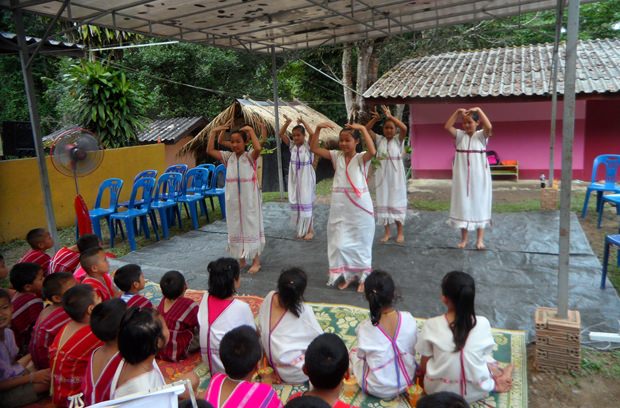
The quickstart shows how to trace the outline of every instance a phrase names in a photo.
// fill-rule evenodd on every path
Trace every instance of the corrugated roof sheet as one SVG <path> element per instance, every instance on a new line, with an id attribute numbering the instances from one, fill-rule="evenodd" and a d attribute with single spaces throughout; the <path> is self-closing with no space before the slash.
<path id="1" fill-rule="evenodd" d="M 170 142 L 175 143 L 185 136 L 191 136 L 191 132 L 198 128 L 202 129 L 207 123 L 205 118 L 201 117 L 177 117 L 179 118 L 159 119 L 152 121 L 147 130 L 138 135 L 138 138 L 141 143 L 156 142 Z"/>
<path id="2" fill-rule="evenodd" d="M 84 45 L 75 43 L 47 39 L 40 52 L 44 54 L 56 54 L 70 56 L 83 56 L 85 47 Z M 13 33 L 5 32 L 0 31 L 0 53 L 16 53 L 19 51 L 19 47 L 17 39 L 17 34 Z M 42 40 L 36 37 L 26 36 L 26 41 L 28 45 L 36 44 Z"/>
<path id="3" fill-rule="evenodd" d="M 553 44 L 544 44 L 461 52 L 453 52 L 404 60 L 385 74 L 364 93 L 365 98 L 446 98 L 469 97 L 526 96 L 549 96 L 552 90 L 551 77 L 551 65 Z M 578 45 L 577 56 L 576 93 L 612 93 L 620 91 L 620 39 L 581 41 Z M 565 42 L 559 46 L 559 59 L 558 92 L 563 95 L 564 87 Z"/>

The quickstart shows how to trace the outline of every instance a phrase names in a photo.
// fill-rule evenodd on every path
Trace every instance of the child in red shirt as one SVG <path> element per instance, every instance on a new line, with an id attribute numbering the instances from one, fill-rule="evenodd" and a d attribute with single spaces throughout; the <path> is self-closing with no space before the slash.
<path id="1" fill-rule="evenodd" d="M 39 315 L 43 309 L 43 302 L 41 298 L 41 294 L 43 279 L 43 270 L 40 265 L 33 263 L 19 263 L 14 265 L 10 272 L 10 283 L 17 292 L 13 297 L 11 301 L 13 309 L 11 328 L 15 335 L 15 340 L 21 356 L 28 354 L 28 346 L 33 328 Z"/>
<path id="2" fill-rule="evenodd" d="M 90 248 L 83 252 L 80 257 L 80 263 L 88 275 L 82 280 L 82 283 L 92 286 L 99 296 L 102 302 L 103 301 L 119 296 L 109 275 L 109 263 L 102 248 L 98 247 L 94 248 Z"/>
<path id="3" fill-rule="evenodd" d="M 35 228 L 27 233 L 26 240 L 31 247 L 31 249 L 26 252 L 18 262 L 19 263 L 36 263 L 42 268 L 45 276 L 50 273 L 49 268 L 51 258 L 45 251 L 53 247 L 54 242 L 50 234 L 46 229 L 40 228 Z"/>
<path id="4" fill-rule="evenodd" d="M 114 274 L 114 283 L 122 292 L 121 297 L 120 298 L 130 307 L 134 306 L 142 308 L 153 308 L 152 304 L 148 299 L 138 293 L 145 287 L 145 279 L 140 266 L 135 264 L 127 264 L 118 269 Z"/>

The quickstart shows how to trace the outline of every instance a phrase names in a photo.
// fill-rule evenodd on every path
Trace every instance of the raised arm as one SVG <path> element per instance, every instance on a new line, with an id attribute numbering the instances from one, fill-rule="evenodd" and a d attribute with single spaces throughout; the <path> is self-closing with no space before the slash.
<path id="1" fill-rule="evenodd" d="M 208 143 L 207 148 L 207 154 L 216 159 L 223 162 L 222 156 L 220 150 L 215 149 L 215 135 L 218 134 L 218 138 L 222 136 L 225 130 L 228 129 L 228 125 L 222 125 L 216 127 L 212 129 L 209 135 Z M 221 144 L 219 140 L 218 141 Z"/>
<path id="2" fill-rule="evenodd" d="M 379 113 L 376 110 L 376 105 L 370 113 L 372 117 L 369 122 L 367 122 L 365 126 L 373 140 L 373 141 L 376 140 L 376 135 L 372 129 L 377 122 L 379 121 L 380 117 Z"/>
<path id="3" fill-rule="evenodd" d="M 231 149 L 231 146 L 230 141 L 225 140 L 224 138 L 225 134 L 225 130 L 221 130 L 218 135 L 217 142 L 219 146 L 222 146 L 228 149 Z"/>
<path id="4" fill-rule="evenodd" d="M 284 144 L 289 145 L 290 141 L 290 140 L 286 133 L 289 126 L 292 120 L 288 117 L 285 115 L 283 115 L 285 119 L 284 123 L 280 129 L 279 134 L 279 136 Z"/>
<path id="5" fill-rule="evenodd" d="M 313 130 L 303 118 L 303 117 L 300 116 L 298 119 L 298 124 L 301 124 L 305 129 L 310 138 L 312 136 L 314 132 Z"/>
<path id="6" fill-rule="evenodd" d="M 254 130 L 251 126 L 247 125 L 243 127 L 239 130 L 246 132 L 250 137 L 252 143 L 253 149 L 250 154 L 251 154 L 253 160 L 257 160 L 257 159 L 260 155 L 262 148 L 261 144 Z"/>
<path id="7" fill-rule="evenodd" d="M 399 134 L 399 139 L 401 142 L 406 138 L 407 134 L 407 126 L 400 120 L 392 115 L 390 110 L 388 106 L 382 105 L 382 109 L 387 119 L 389 119 L 393 121 L 400 131 Z"/>
<path id="8" fill-rule="evenodd" d="M 478 113 L 480 122 L 483 128 L 484 133 L 486 137 L 491 137 L 492 135 L 492 125 L 490 121 L 486 115 L 481 108 L 477 107 L 476 107 L 469 109 L 468 113 L 469 112 L 474 112 Z"/>
<path id="9" fill-rule="evenodd" d="M 455 123 L 459 116 L 463 116 L 466 112 L 466 110 L 462 108 L 459 108 L 451 115 L 445 124 L 444 127 L 453 137 L 457 137 L 456 136 L 457 129 L 454 126 Z"/>
<path id="10" fill-rule="evenodd" d="M 360 131 L 363 137 L 367 148 L 363 156 L 363 161 L 366 162 L 372 159 L 376 154 L 376 149 L 373 140 L 365 126 L 357 123 L 352 123 L 354 124 L 349 124 L 345 125 L 346 128 Z"/>
<path id="11" fill-rule="evenodd" d="M 310 148 L 313 153 L 322 158 L 329 160 L 331 160 L 331 156 L 330 151 L 326 149 L 319 146 L 319 136 L 321 129 L 326 128 L 334 129 L 330 123 L 322 122 L 317 125 L 315 130 L 310 139 Z"/>

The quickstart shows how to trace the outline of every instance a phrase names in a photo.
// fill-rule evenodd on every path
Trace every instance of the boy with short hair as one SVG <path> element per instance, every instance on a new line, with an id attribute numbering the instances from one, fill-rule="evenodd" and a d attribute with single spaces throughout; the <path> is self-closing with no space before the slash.
<path id="1" fill-rule="evenodd" d="M 19 263 L 36 263 L 43 269 L 44 275 L 48 275 L 51 258 L 45 251 L 53 247 L 54 243 L 50 233 L 45 228 L 37 228 L 29 231 L 25 239 L 32 248 L 26 252 L 18 262 Z"/>
<path id="2" fill-rule="evenodd" d="M 100 303 L 100 299 L 95 290 L 90 285 L 80 284 L 66 291 L 62 301 L 64 309 L 71 319 L 58 333 L 49 349 L 50 359 L 50 365 L 52 369 L 52 393 L 53 401 L 56 406 L 68 406 L 67 398 L 80 392 L 81 386 L 88 361 L 93 351 L 103 344 L 93 333 L 90 326 L 90 317 L 95 306 Z"/>
<path id="3" fill-rule="evenodd" d="M 32 357 L 33 364 L 39 369 L 49 368 L 49 348 L 55 337 L 62 327 L 66 325 L 71 319 L 62 307 L 62 297 L 67 290 L 76 285 L 76 281 L 71 273 L 61 272 L 50 274 L 44 279 L 42 293 L 44 299 L 50 303 L 40 314 L 35 324 L 29 345 L 29 351 Z"/>
<path id="4" fill-rule="evenodd" d="M 162 291 L 163 297 L 157 309 L 164 319 L 170 332 L 170 339 L 166 345 L 158 354 L 158 358 L 170 361 L 181 361 L 187 357 L 194 335 L 194 331 L 198 326 L 198 304 L 192 300 L 183 296 L 187 288 L 184 277 L 179 271 L 168 271 L 162 277 L 160 281 L 160 286 Z"/>
<path id="5" fill-rule="evenodd" d="M 130 307 L 134 306 L 142 308 L 153 308 L 152 304 L 148 299 L 138 293 L 145 287 L 145 281 L 143 273 L 139 265 L 135 264 L 128 264 L 119 268 L 114 275 L 114 283 L 122 292 L 121 299 Z"/>
<path id="6" fill-rule="evenodd" d="M 11 327 L 15 336 L 16 343 L 20 351 L 20 356 L 28 354 L 28 346 L 33 328 L 39 315 L 43 309 L 43 302 L 41 298 L 41 294 L 43 278 L 43 270 L 40 265 L 33 263 L 19 263 L 14 265 L 10 272 L 10 283 L 17 292 L 12 299 L 12 305 L 13 309 Z"/>
<path id="7" fill-rule="evenodd" d="M 12 307 L 9 293 L 5 289 L 0 289 L 0 343 L 3 347 L 0 347 L 0 401 L 2 401 L 2 406 L 7 408 L 21 406 L 35 402 L 38 398 L 37 394 L 45 392 L 49 389 L 50 377 L 50 369 L 29 372 L 26 368 L 30 360 L 30 355 L 17 360 L 18 351 L 12 331 L 9 327 L 11 321 Z"/>
<path id="8" fill-rule="evenodd" d="M 82 280 L 82 283 L 92 286 L 99 296 L 102 301 L 117 297 L 117 292 L 114 288 L 113 282 L 108 273 L 109 271 L 109 263 L 104 251 L 101 247 L 96 247 L 85 250 L 80 257 L 80 263 L 88 275 Z"/>
<path id="9" fill-rule="evenodd" d="M 53 256 L 50 263 L 50 273 L 67 272 L 74 273 L 79 266 L 80 254 L 82 252 L 89 248 L 100 246 L 98 237 L 93 234 L 85 234 L 80 237 L 75 245 L 68 247 L 62 247 Z"/>

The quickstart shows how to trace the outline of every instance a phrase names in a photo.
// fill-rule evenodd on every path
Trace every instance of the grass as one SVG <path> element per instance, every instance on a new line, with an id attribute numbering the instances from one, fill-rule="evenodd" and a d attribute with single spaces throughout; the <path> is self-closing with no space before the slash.
<path id="1" fill-rule="evenodd" d="M 581 371 L 572 375 L 577 376 L 586 377 L 588 376 L 599 375 L 605 378 L 615 379 L 620 380 L 620 350 L 616 350 L 603 352 L 598 351 L 588 348 L 583 347 L 582 350 L 581 367 Z"/>

